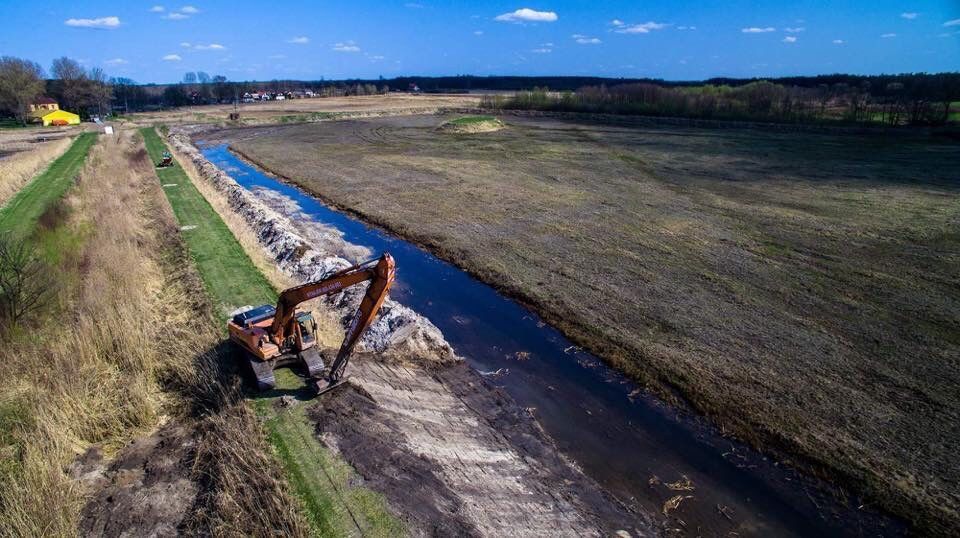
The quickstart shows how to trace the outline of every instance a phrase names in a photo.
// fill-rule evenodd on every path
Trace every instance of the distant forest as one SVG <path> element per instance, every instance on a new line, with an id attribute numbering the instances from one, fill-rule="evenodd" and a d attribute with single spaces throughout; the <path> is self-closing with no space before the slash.
<path id="1" fill-rule="evenodd" d="M 54 60 L 49 79 L 38 63 L 6 56 L 0 60 L 0 115 L 28 121 L 28 105 L 39 95 L 48 95 L 85 118 L 148 110 L 241 101 L 246 93 L 284 94 L 295 98 L 309 93 L 317 97 L 381 94 L 395 91 L 437 93 L 489 92 L 482 105 L 493 110 L 533 110 L 670 116 L 786 122 L 815 122 L 834 121 L 896 125 L 918 124 L 937 125 L 960 120 L 960 73 L 879 75 L 867 76 L 837 74 L 816 76 L 755 79 L 714 78 L 702 81 L 671 81 L 650 79 L 551 76 L 547 77 L 499 76 L 398 77 L 389 79 L 230 81 L 225 76 L 189 71 L 179 84 L 140 84 L 128 78 L 109 77 L 100 69 L 85 70 L 79 63 L 66 57 Z"/>

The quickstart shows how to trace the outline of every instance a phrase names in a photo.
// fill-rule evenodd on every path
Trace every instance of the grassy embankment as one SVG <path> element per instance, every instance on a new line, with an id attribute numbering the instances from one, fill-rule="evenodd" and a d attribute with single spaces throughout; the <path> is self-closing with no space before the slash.
<path id="1" fill-rule="evenodd" d="M 338 536 L 354 534 L 391 535 L 402 533 L 402 524 L 387 510 L 385 502 L 379 494 L 355 485 L 356 477 L 352 469 L 318 442 L 303 410 L 310 402 L 278 410 L 275 397 L 264 397 L 255 400 L 255 407 L 264 420 L 270 440 L 316 534 L 326 536 Z M 222 313 L 245 304 L 275 303 L 277 292 L 257 268 L 221 218 L 197 189 L 179 165 L 158 171 L 161 183 L 169 186 L 164 189 L 181 226 L 197 226 L 183 232 L 191 254 L 206 285 Z M 153 129 L 142 129 L 152 159 L 157 162 L 166 146 Z M 287 370 L 277 372 L 278 392 L 293 391 L 302 386 L 302 381 Z"/>
<path id="2" fill-rule="evenodd" d="M 139 138 L 123 132 L 98 140 L 94 134 L 81 135 L 70 150 L 0 212 L 0 223 L 35 247 L 52 291 L 48 303 L 4 331 L 0 356 L 0 527 L 13 536 L 76 536 L 90 491 L 66 471 L 76 456 L 95 444 L 108 459 L 136 438 L 169 421 L 191 429 L 198 459 L 191 466 L 194 476 L 173 476 L 171 482 L 190 480 L 201 485 L 200 495 L 181 523 L 183 530 L 209 535 L 250 534 L 269 527 L 294 536 L 304 534 L 272 472 L 256 423 L 244 414 L 245 405 L 232 405 L 238 392 L 218 368 L 220 333 L 214 329 L 201 286 L 185 257 L 176 228 Z M 91 517 L 114 518 L 114 528 L 178 524 L 165 513 L 158 521 L 144 522 L 136 515 L 111 513 L 110 506 L 93 506 Z M 143 491 L 149 506 L 151 492 Z"/>
<path id="3" fill-rule="evenodd" d="M 96 142 L 96 135 L 92 133 L 80 134 L 68 150 L 58 158 L 41 174 L 19 191 L 0 211 L 0 231 L 9 232 L 21 238 L 33 230 L 38 219 L 53 203 L 61 198 L 72 185 L 76 176 L 84 162 L 91 147 Z"/>
<path id="4" fill-rule="evenodd" d="M 450 137 L 437 134 L 437 117 L 407 117 L 272 128 L 268 137 L 245 136 L 232 144 L 247 157 L 348 210 L 419 243 L 528 304 L 578 342 L 669 397 L 677 391 L 728 430 L 759 445 L 795 454 L 925 529 L 944 531 L 956 525 L 960 499 L 952 486 L 960 477 L 951 448 L 960 442 L 959 366 L 957 224 L 960 220 L 956 173 L 960 156 L 957 146 L 934 138 L 891 138 L 694 129 L 632 129 L 600 124 L 514 119 L 508 129 L 482 135 Z"/>

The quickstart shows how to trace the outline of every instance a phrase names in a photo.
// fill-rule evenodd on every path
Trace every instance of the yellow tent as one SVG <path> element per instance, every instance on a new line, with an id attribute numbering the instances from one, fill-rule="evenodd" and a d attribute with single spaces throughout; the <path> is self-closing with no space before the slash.
<path id="1" fill-rule="evenodd" d="M 75 125 L 80 123 L 80 117 L 76 114 L 63 110 L 54 110 L 42 116 L 38 115 L 44 126 L 57 125 Z"/>

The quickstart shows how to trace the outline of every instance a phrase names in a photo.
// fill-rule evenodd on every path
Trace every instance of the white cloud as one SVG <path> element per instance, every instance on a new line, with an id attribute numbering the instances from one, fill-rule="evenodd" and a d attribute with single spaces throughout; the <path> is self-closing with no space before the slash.
<path id="1" fill-rule="evenodd" d="M 659 30 L 665 28 L 670 25 L 663 23 L 659 23 L 650 21 L 648 22 L 639 24 L 623 25 L 619 26 L 617 30 L 613 30 L 617 33 L 628 34 L 646 34 L 653 30 Z"/>
<path id="2" fill-rule="evenodd" d="M 191 14 L 195 14 L 199 13 L 199 10 L 195 7 L 189 5 L 182 7 L 179 11 L 182 13 Z"/>
<path id="3" fill-rule="evenodd" d="M 697 30 L 697 26 L 677 26 L 677 30 L 686 31 L 686 30 L 693 31 Z"/>
<path id="4" fill-rule="evenodd" d="M 385 59 L 385 56 L 381 55 L 371 55 L 367 57 L 372 61 L 381 61 Z"/>
<path id="5" fill-rule="evenodd" d="M 477 36 L 481 36 L 485 33 L 482 31 L 478 30 L 473 32 L 473 35 Z"/>
<path id="6" fill-rule="evenodd" d="M 892 38 L 896 37 L 897 34 L 895 33 L 886 33 L 879 36 L 882 38 Z"/>
<path id="7" fill-rule="evenodd" d="M 788 33 L 800 33 L 804 31 L 805 31 L 805 27 L 796 27 L 790 28 L 792 27 L 786 27 L 788 28 L 784 28 L 784 31 Z"/>
<path id="8" fill-rule="evenodd" d="M 836 39 L 831 42 L 834 44 L 840 45 L 845 43 L 845 41 L 841 39 Z"/>
<path id="9" fill-rule="evenodd" d="M 797 42 L 797 38 L 793 36 L 786 36 L 782 41 L 785 43 L 793 43 Z"/>
<path id="10" fill-rule="evenodd" d="M 163 17 L 164 19 L 173 20 L 183 20 L 189 18 L 189 16 L 182 13 L 176 12 L 171 12 Z"/>
<path id="11" fill-rule="evenodd" d="M 504 13 L 494 18 L 495 21 L 504 22 L 553 22 L 559 19 L 555 12 L 545 11 L 538 11 L 528 8 L 521 8 L 509 13 Z"/>
<path id="12" fill-rule="evenodd" d="M 155 13 L 161 13 L 165 11 L 165 10 L 164 6 L 158 5 L 153 5 L 155 6 L 151 7 L 149 11 Z"/>
<path id="13" fill-rule="evenodd" d="M 614 19 L 609 23 L 613 26 L 618 27 L 624 26 L 624 22 L 618 19 Z"/>
<path id="14" fill-rule="evenodd" d="M 197 50 L 224 50 L 227 48 L 221 44 L 216 43 L 212 43 L 207 45 L 198 44 L 193 47 Z"/>
<path id="15" fill-rule="evenodd" d="M 776 31 L 775 27 L 749 27 L 741 29 L 742 33 L 767 33 Z"/>
<path id="16" fill-rule="evenodd" d="M 960 19 L 955 19 L 953 20 L 947 21 L 942 25 L 945 27 L 960 26 Z"/>
<path id="17" fill-rule="evenodd" d="M 901 13 L 900 17 L 909 20 L 913 20 L 917 18 L 919 14 L 915 12 L 903 12 L 905 13 Z"/>
<path id="18" fill-rule="evenodd" d="M 169 54 L 162 57 L 162 60 L 167 61 L 180 61 L 182 60 L 181 56 L 180 56 L 176 54 Z"/>
<path id="19" fill-rule="evenodd" d="M 595 37 L 590 37 L 585 35 L 579 34 L 575 34 L 571 36 L 577 44 L 588 45 L 600 44 L 602 41 Z"/>
<path id="20" fill-rule="evenodd" d="M 107 16 L 109 17 L 92 18 L 70 18 L 65 21 L 65 25 L 73 27 L 112 29 L 117 28 L 120 24 L 120 19 L 115 16 Z"/>
<path id="21" fill-rule="evenodd" d="M 304 36 L 299 36 L 288 39 L 287 42 L 293 44 L 307 44 L 311 41 L 308 37 Z"/>
<path id="22" fill-rule="evenodd" d="M 128 61 L 122 58 L 115 58 L 113 59 L 109 59 L 102 62 L 106 65 L 115 66 L 123 65 L 129 63 Z"/>
<path id="23" fill-rule="evenodd" d="M 531 50 L 531 52 L 539 54 L 544 54 L 553 52 L 552 51 L 552 49 L 546 47 L 542 47 L 540 48 L 536 48 Z"/>
<path id="24" fill-rule="evenodd" d="M 332 50 L 339 52 L 359 52 L 361 51 L 360 47 L 356 45 L 353 41 L 348 41 L 344 43 L 337 43 L 333 45 Z"/>
<path id="25" fill-rule="evenodd" d="M 181 47 L 186 48 L 191 48 L 192 46 L 192 44 L 188 42 L 181 42 L 180 45 Z"/>

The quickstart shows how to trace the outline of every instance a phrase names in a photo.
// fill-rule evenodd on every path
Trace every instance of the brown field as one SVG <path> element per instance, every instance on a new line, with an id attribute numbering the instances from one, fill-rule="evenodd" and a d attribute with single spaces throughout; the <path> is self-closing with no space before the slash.
<path id="1" fill-rule="evenodd" d="M 842 482 L 866 491 L 878 502 L 930 532 L 955 531 L 960 503 L 955 448 L 960 442 L 960 233 L 960 146 L 929 138 L 774 133 L 761 131 L 618 127 L 600 124 L 510 118 L 504 131 L 456 135 L 436 130 L 447 118 L 430 115 L 228 130 L 219 134 L 245 155 L 336 204 L 423 245 L 528 304 L 578 342 L 669 396 L 675 390 L 725 429 L 766 447 L 787 451 Z"/>
<path id="2" fill-rule="evenodd" d="M 239 110 L 242 124 L 258 124 L 275 122 L 286 123 L 302 122 L 342 115 L 360 115 L 364 114 L 381 115 L 416 112 L 427 113 L 444 108 L 478 107 L 480 102 L 480 95 L 455 95 L 394 93 L 383 95 L 298 99 L 240 104 Z M 211 123 L 226 122 L 234 109 L 233 104 L 185 107 L 163 111 L 132 114 L 129 119 L 139 124 L 163 123 L 167 124 L 186 123 Z"/>

